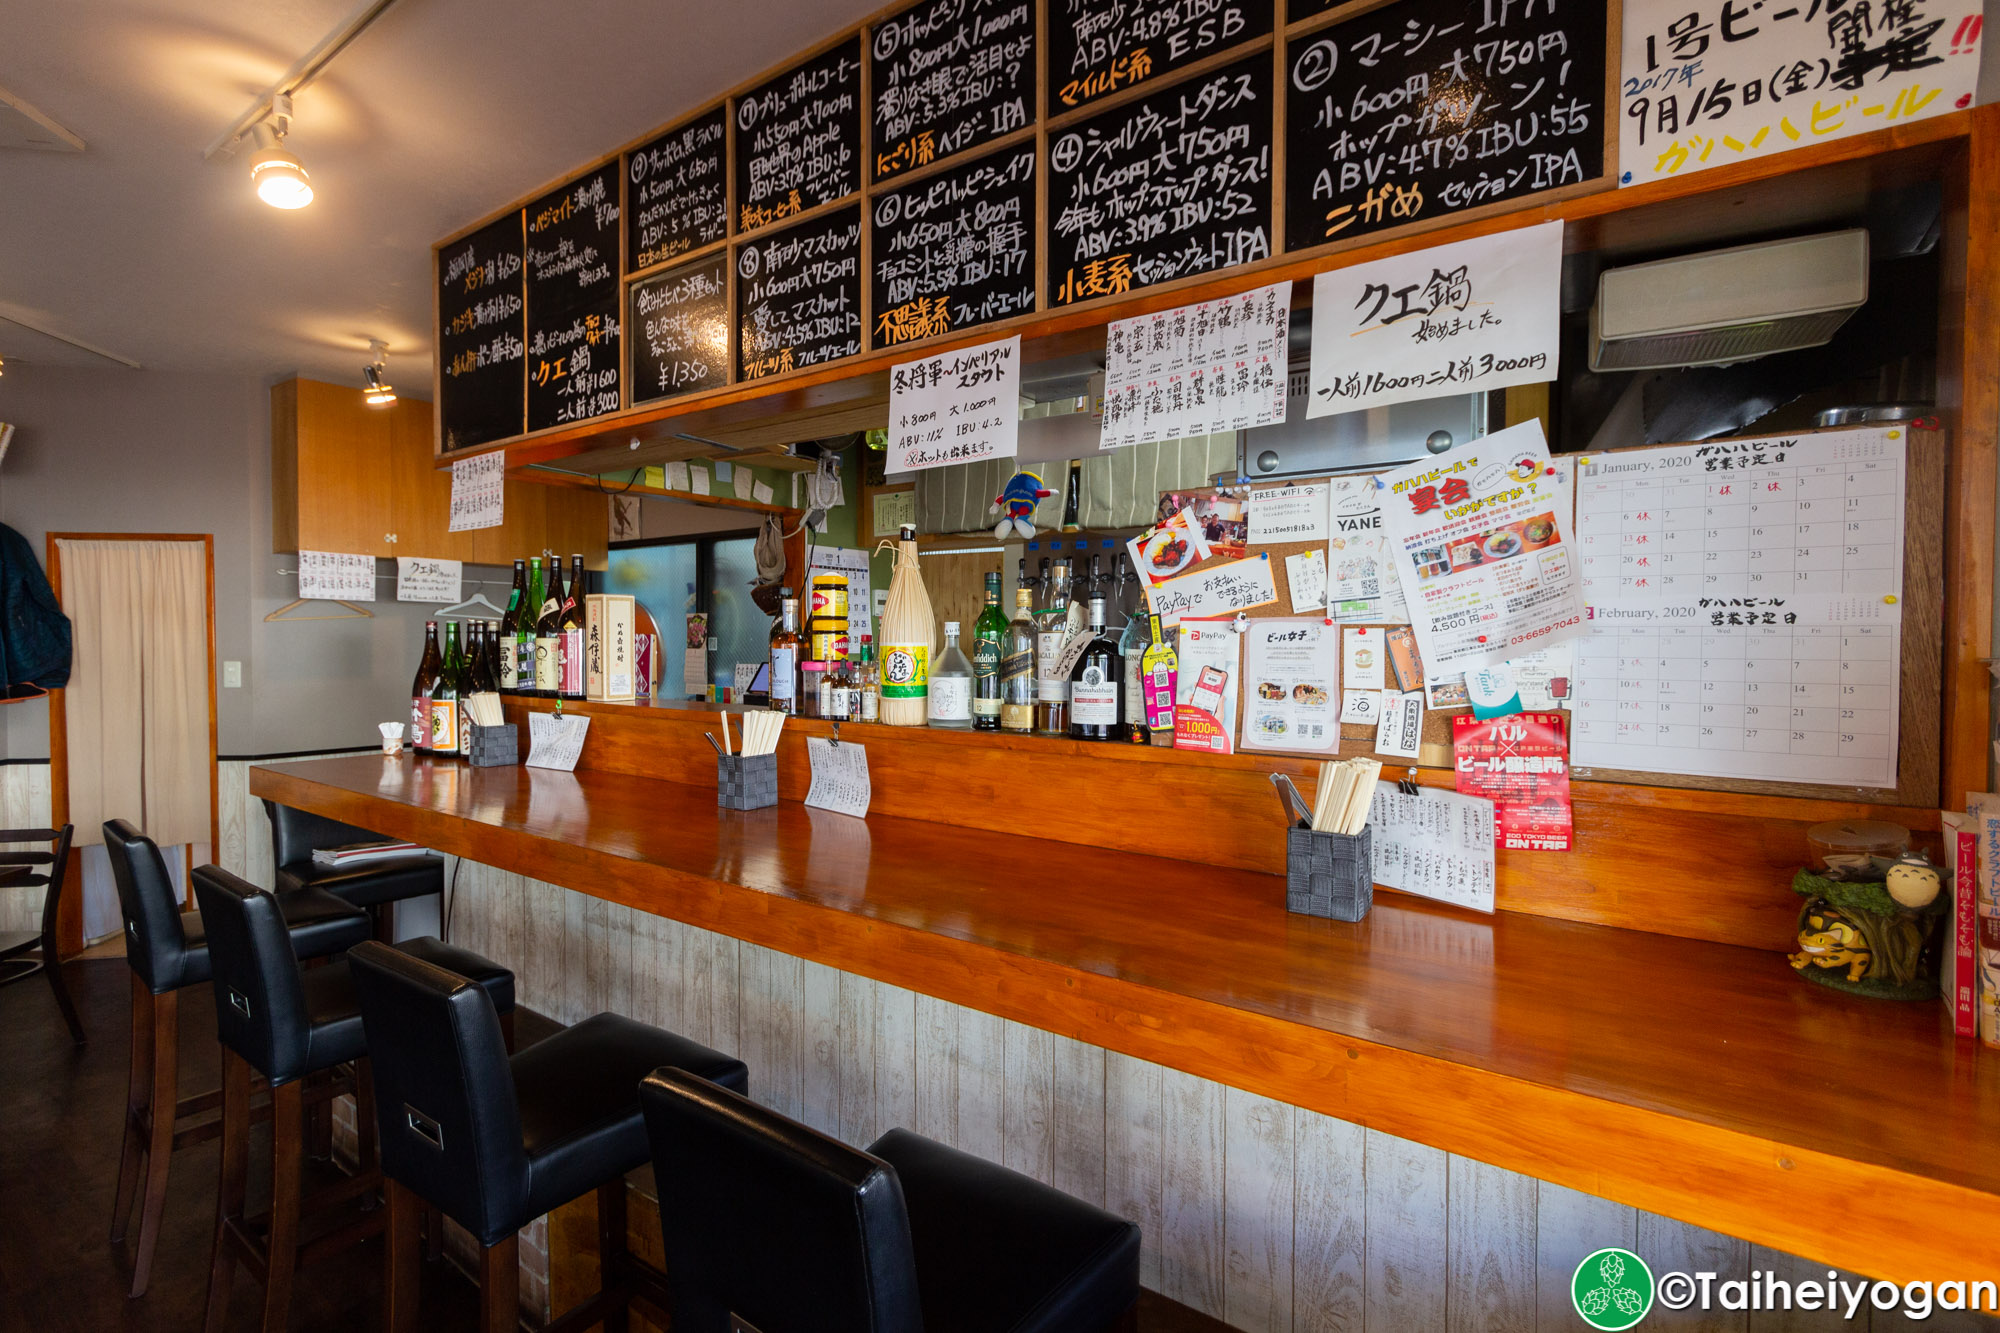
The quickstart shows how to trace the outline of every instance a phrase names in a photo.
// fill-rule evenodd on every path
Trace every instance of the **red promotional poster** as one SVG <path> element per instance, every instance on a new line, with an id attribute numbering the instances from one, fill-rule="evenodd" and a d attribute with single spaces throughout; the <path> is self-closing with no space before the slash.
<path id="1" fill-rule="evenodd" d="M 1567 741 L 1560 713 L 1518 713 L 1484 721 L 1466 714 L 1453 718 L 1453 738 L 1458 792 L 1492 800 L 1495 804 L 1496 845 L 1502 849 L 1564 851 L 1571 849 L 1572 813 Z"/>

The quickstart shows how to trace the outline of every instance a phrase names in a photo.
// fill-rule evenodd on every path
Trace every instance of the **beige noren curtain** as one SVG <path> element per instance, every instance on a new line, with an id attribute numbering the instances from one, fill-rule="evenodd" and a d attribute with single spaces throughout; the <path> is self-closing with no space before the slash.
<path id="1" fill-rule="evenodd" d="M 206 545 L 198 541 L 97 541 L 58 539 L 63 608 L 73 623 L 74 661 L 65 696 L 70 814 L 78 844 L 101 844 L 103 821 L 117 817 L 131 820 L 162 846 L 210 841 L 210 818 Z"/>

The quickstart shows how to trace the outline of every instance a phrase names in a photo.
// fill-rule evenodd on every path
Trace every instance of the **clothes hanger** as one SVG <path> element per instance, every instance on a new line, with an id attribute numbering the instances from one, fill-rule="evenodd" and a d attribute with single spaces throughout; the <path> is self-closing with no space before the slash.
<path id="1" fill-rule="evenodd" d="M 266 623 L 281 621 L 290 622 L 300 622 L 318 620 L 341 620 L 359 618 L 373 618 L 373 613 L 365 608 L 343 600 L 334 599 L 332 604 L 346 609 L 347 614 L 288 615 L 293 609 L 308 605 L 307 599 L 296 599 L 263 617 Z"/>
<path id="2" fill-rule="evenodd" d="M 482 619 L 503 617 L 505 612 L 491 602 L 481 593 L 476 593 L 471 597 L 447 607 L 440 608 L 430 613 L 429 619 L 462 618 Z M 471 612 L 475 608 L 481 608 L 487 614 L 461 614 Z"/>

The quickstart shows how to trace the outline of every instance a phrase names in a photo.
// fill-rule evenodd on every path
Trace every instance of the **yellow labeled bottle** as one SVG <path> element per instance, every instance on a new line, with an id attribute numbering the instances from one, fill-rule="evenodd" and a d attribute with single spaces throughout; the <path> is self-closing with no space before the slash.
<path id="1" fill-rule="evenodd" d="M 906 524 L 901 528 L 886 605 L 881 620 L 882 643 L 879 690 L 881 722 L 897 726 L 922 726 L 927 722 L 929 669 L 933 646 L 933 614 L 920 570 L 914 527 Z"/>

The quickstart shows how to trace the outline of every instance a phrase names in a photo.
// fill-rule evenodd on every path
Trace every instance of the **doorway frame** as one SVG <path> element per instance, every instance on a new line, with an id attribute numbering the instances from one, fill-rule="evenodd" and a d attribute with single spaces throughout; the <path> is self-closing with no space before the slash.
<path id="1" fill-rule="evenodd" d="M 198 542 L 204 545 L 208 723 L 208 757 L 210 808 L 210 856 L 219 856 L 219 823 L 218 698 L 215 626 L 216 618 L 214 534 L 50 531 L 45 535 L 46 567 L 51 589 L 60 607 L 62 588 L 58 541 Z M 49 732 L 51 823 L 58 828 L 69 821 L 67 723 L 64 687 L 49 690 Z M 80 849 L 72 847 L 66 871 L 64 897 L 58 908 L 58 953 L 67 958 L 82 950 Z"/>

